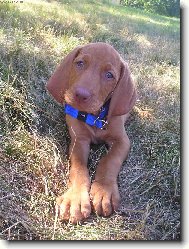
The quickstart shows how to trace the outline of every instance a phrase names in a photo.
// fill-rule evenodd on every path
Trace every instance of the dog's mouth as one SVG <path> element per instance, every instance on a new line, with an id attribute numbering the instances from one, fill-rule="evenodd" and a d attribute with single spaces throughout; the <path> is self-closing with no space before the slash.
<path id="1" fill-rule="evenodd" d="M 94 115 L 96 115 L 98 114 L 100 109 L 103 105 L 104 104 L 103 102 L 98 100 L 96 96 L 92 95 L 87 101 L 79 101 L 75 98 L 75 94 L 68 90 L 67 90 L 64 96 L 65 102 L 73 107 L 79 111 L 90 113 Z"/>

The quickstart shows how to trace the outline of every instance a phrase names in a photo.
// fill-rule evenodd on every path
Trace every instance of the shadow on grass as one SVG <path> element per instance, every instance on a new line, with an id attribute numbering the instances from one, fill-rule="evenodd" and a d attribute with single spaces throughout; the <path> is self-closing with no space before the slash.
<path id="1" fill-rule="evenodd" d="M 179 157 L 178 138 L 174 131 L 170 131 L 169 127 L 165 129 L 164 125 L 160 126 L 158 118 L 150 122 L 148 118 L 144 120 L 138 113 L 134 112 L 133 121 L 126 126 L 133 145 L 128 161 L 124 164 L 119 177 L 119 187 L 122 199 L 122 204 L 119 213 L 123 219 L 122 227 L 128 227 L 128 223 L 141 224 L 140 228 L 145 234 L 147 238 L 160 239 L 179 239 L 179 210 L 180 206 L 179 191 Z M 6 99 L 7 111 L 13 119 L 10 121 L 13 123 L 17 120 L 23 121 L 26 130 L 31 126 L 35 127 L 38 135 L 44 137 L 52 137 L 57 146 L 62 153 L 63 161 L 67 160 L 68 145 L 70 140 L 65 122 L 65 116 L 61 107 L 55 103 L 47 94 L 45 87 L 46 82 L 50 76 L 52 70 L 55 66 L 55 59 L 56 55 L 52 54 L 53 61 L 46 46 L 37 54 L 27 51 L 25 42 L 17 41 L 16 45 L 10 50 L 9 44 L 5 44 L 1 51 L 3 55 L 1 64 L 3 74 L 2 79 L 6 82 L 9 76 L 12 75 L 9 79 L 12 83 L 12 87 L 18 90 L 21 94 L 24 87 L 24 100 L 30 108 L 29 112 L 31 123 L 25 118 L 23 110 L 15 107 L 15 96 L 13 95 Z M 6 10 L 14 12 L 13 20 L 8 25 L 11 13 L 5 16 L 4 34 L 7 36 L 12 32 L 12 36 L 16 35 L 16 28 L 26 33 L 29 27 L 35 29 L 35 24 L 39 22 L 38 27 L 42 29 L 46 27 L 53 28 L 53 35 L 55 36 L 64 34 L 85 35 L 78 21 L 73 21 L 74 28 L 70 31 L 61 21 L 35 17 L 29 11 L 21 12 L 15 7 L 11 6 Z M 89 24 L 90 33 L 95 26 L 94 33 L 88 41 L 107 41 L 126 54 L 136 48 L 140 49 L 139 44 L 132 40 L 128 40 L 122 35 L 117 33 L 116 26 L 112 26 L 108 24 L 109 13 L 107 9 L 105 11 L 100 3 L 94 12 L 96 16 L 93 20 L 99 20 L 99 23 L 104 26 L 104 30 L 99 30 L 92 22 L 89 15 L 85 14 L 86 9 L 81 7 L 77 9 L 73 9 L 83 15 L 85 20 Z M 130 26 L 130 33 L 137 32 L 143 32 L 146 36 L 146 29 L 154 29 L 158 25 L 134 20 L 133 28 L 136 24 L 136 26 L 133 30 Z M 94 160 L 95 163 L 90 170 L 93 175 L 100 156 L 104 153 L 104 148 L 97 149 L 90 159 L 90 165 Z M 158 96 L 158 91 L 154 88 L 146 89 L 143 85 L 143 92 L 151 91 L 151 96 Z M 126 22 L 133 22 L 133 18 L 127 17 L 124 12 L 124 20 L 120 27 L 123 28 Z M 119 14 L 111 14 L 112 23 L 118 22 Z M 42 36 L 38 38 L 36 34 L 35 40 L 31 41 L 32 45 L 41 40 L 45 43 Z M 167 107 L 168 100 L 162 100 L 162 109 L 166 111 Z M 56 195 L 60 193 L 61 189 L 55 192 L 54 188 L 50 191 Z M 10 66 L 10 70 L 6 70 L 6 65 Z M 68 10 L 73 7 L 67 6 Z M 91 2 L 97 4 L 96 0 Z M 14 80 L 15 74 L 18 77 Z M 98 19 L 98 15 L 103 17 Z"/>
<path id="2" fill-rule="evenodd" d="M 101 41 L 108 42 L 121 52 L 123 55 L 144 49 L 144 43 L 142 45 L 131 38 L 135 33 L 145 35 L 147 42 L 159 37 L 163 34 L 164 36 L 169 34 L 166 29 L 162 29 L 162 25 L 159 29 L 157 22 L 153 23 L 153 19 L 141 14 L 140 19 L 135 16 L 132 9 L 128 9 L 128 14 L 124 7 L 119 7 L 111 5 L 103 5 L 96 1 L 92 1 L 84 6 L 82 6 L 82 3 L 74 2 L 68 5 L 66 0 L 65 2 L 59 1 L 64 7 L 65 13 L 70 16 L 70 20 L 63 19 L 53 12 L 51 18 L 43 16 L 38 13 L 37 17 L 28 10 L 28 11 L 21 12 L 16 6 L 12 6 L 4 7 L 7 11 L 8 14 L 6 18 L 14 12 L 14 18 L 10 19 L 8 27 L 17 27 L 27 34 L 28 30 L 30 33 L 32 28 L 35 33 L 36 25 L 40 30 L 47 29 L 52 30 L 54 36 L 74 36 L 79 39 L 83 37 L 86 41 L 90 42 Z M 74 18 L 78 13 L 84 22 L 82 25 L 80 18 Z M 37 42 L 37 37 L 34 32 L 34 36 Z M 120 9 L 123 14 L 120 15 Z M 175 34 L 178 34 L 178 28 Z M 174 39 L 174 32 L 173 35 L 172 39 Z M 125 29 L 127 30 L 126 33 L 125 35 Z M 109 21 L 110 17 L 112 21 Z"/>
<path id="3" fill-rule="evenodd" d="M 78 4 L 78 2 L 76 1 L 69 2 L 69 5 L 66 5 L 67 1 L 59 0 L 58 2 L 65 6 L 70 14 L 78 13 L 82 14 L 89 23 L 93 20 L 93 15 L 97 16 L 96 23 L 103 23 L 103 20 L 107 24 L 109 24 L 108 19 L 111 18 L 111 23 L 115 23 L 119 22 L 119 27 L 130 25 L 130 23 L 133 23 L 133 26 L 131 26 L 130 32 L 149 34 L 149 35 L 158 36 L 163 32 L 163 35 L 169 35 L 167 31 L 174 30 L 174 32 L 179 32 L 180 27 L 180 23 L 178 18 L 172 18 L 151 13 L 145 12 L 139 9 L 117 5 L 110 4 L 103 4 L 98 1 L 88 1 L 88 3 L 83 6 L 82 1 Z M 110 29 L 111 31 L 116 32 L 116 29 Z"/>

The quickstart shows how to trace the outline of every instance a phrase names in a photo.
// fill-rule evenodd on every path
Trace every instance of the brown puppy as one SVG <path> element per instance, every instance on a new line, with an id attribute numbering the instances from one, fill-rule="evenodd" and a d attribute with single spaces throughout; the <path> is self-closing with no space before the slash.
<path id="1" fill-rule="evenodd" d="M 117 177 L 123 162 L 127 157 L 130 147 L 130 143 L 124 128 L 124 123 L 126 119 L 126 114 L 131 110 L 135 103 L 136 99 L 136 91 L 127 65 L 113 47 L 105 43 L 91 43 L 84 46 L 79 46 L 66 56 L 62 62 L 57 68 L 47 83 L 47 89 L 57 102 L 64 104 L 65 102 L 80 112 L 80 119 L 68 114 L 66 116 L 66 120 L 71 138 L 70 153 L 71 166 L 69 180 L 69 189 L 64 195 L 57 198 L 57 203 L 59 208 L 60 218 L 64 220 L 70 220 L 73 224 L 89 216 L 91 212 L 91 203 L 94 210 L 100 215 L 108 216 L 118 208 L 120 197 L 117 184 Z M 108 144 L 110 148 L 108 154 L 101 159 L 96 171 L 95 179 L 91 184 L 87 167 L 88 156 L 91 143 L 97 143 L 102 140 Z M 103 127 L 96 127 L 96 118 L 93 126 L 85 123 L 85 114 L 88 113 L 100 120 L 99 115 L 101 108 L 108 100 L 110 101 L 108 109 L 108 114 L 102 120 Z M 84 115 L 84 120 L 81 116 Z"/>

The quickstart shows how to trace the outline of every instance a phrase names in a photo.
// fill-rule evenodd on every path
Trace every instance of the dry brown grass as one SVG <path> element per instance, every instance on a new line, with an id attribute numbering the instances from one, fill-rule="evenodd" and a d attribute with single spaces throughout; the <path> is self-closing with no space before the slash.
<path id="1" fill-rule="evenodd" d="M 8 240 L 110 240 L 180 240 L 180 121 L 179 46 L 179 19 L 164 17 L 149 14 L 136 10 L 111 5 L 97 1 L 82 1 L 64 1 L 50 2 L 44 1 L 28 2 L 17 4 L 1 4 L 0 13 L 0 112 L 0 182 L 1 186 L 0 197 L 1 208 L 0 213 L 1 238 Z M 55 67 L 64 56 L 74 47 L 93 41 L 105 41 L 113 45 L 129 63 L 134 78 L 138 89 L 139 98 L 126 127 L 132 144 L 132 148 L 128 160 L 124 163 L 118 179 L 122 202 L 119 211 L 108 218 L 99 217 L 94 214 L 81 225 L 74 225 L 60 222 L 56 217 L 54 207 L 56 196 L 63 193 L 66 189 L 66 184 L 69 171 L 69 159 L 67 155 L 68 150 L 69 138 L 62 107 L 57 105 L 46 93 L 45 84 Z M 92 178 L 101 155 L 106 152 L 105 145 L 92 147 L 89 162 L 89 170 Z"/>

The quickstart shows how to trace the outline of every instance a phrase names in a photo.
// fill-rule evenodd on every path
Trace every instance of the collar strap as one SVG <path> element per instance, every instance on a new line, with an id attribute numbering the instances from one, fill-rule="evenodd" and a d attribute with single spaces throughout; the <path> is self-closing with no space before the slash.
<path id="1" fill-rule="evenodd" d="M 108 113 L 110 102 L 111 99 L 109 99 L 109 100 L 105 102 L 105 104 L 101 107 L 99 115 L 97 116 L 94 115 L 89 113 L 80 111 L 76 109 L 70 105 L 66 103 L 65 106 L 65 113 L 70 116 L 83 122 L 91 126 L 94 126 L 101 129 L 104 129 L 107 124 L 106 117 Z"/>

